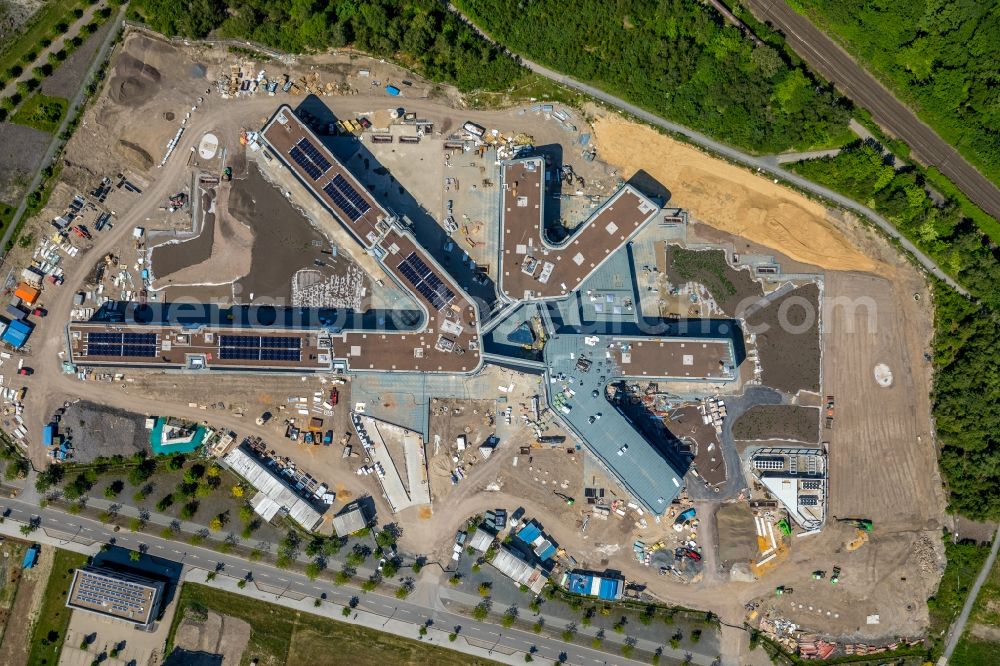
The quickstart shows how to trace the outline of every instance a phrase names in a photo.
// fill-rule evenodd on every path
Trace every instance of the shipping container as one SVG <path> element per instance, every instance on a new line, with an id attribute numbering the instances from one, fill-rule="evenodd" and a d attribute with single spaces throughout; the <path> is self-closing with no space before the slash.
<path id="1" fill-rule="evenodd" d="M 386 85 L 385 89 L 388 94 L 392 96 L 397 96 L 400 94 L 400 90 L 396 87 L 391 85 Z"/>

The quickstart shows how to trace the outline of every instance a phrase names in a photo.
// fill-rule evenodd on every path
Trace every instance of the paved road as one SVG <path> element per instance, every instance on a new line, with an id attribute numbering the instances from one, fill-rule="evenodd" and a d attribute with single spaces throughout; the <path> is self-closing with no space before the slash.
<path id="1" fill-rule="evenodd" d="M 128 4 L 123 4 L 114 18 L 115 25 L 109 31 L 104 41 L 87 71 L 80 81 L 80 86 L 76 94 L 69 104 L 64 118 L 58 129 L 54 133 L 51 141 L 43 159 L 39 163 L 38 170 L 26 190 L 28 194 L 38 188 L 42 181 L 42 170 L 51 163 L 62 144 L 60 136 L 66 129 L 70 121 L 79 111 L 84 101 L 87 85 L 92 79 L 105 59 L 118 34 Z M 25 211 L 27 204 L 27 197 L 23 197 L 10 222 L 0 239 L 0 253 L 5 248 Z"/>
<path id="2" fill-rule="evenodd" d="M 964 628 L 980 590 L 992 569 L 1000 547 L 1000 527 L 997 528 L 989 555 L 980 572 L 968 596 L 960 614 L 949 630 L 946 646 L 939 664 L 948 662 L 952 654 L 963 634 Z"/>
<path id="3" fill-rule="evenodd" d="M 807 19 L 793 10 L 784 0 L 748 0 L 749 7 L 757 18 L 770 24 L 783 33 L 788 43 L 799 56 L 857 104 L 869 110 L 876 122 L 890 133 L 906 142 L 921 161 L 935 166 L 990 215 L 1000 218 L 1000 189 L 979 172 L 931 128 L 917 118 L 915 114 L 841 48 Z"/>
<path id="4" fill-rule="evenodd" d="M 643 121 L 683 137 L 695 144 L 735 162 L 788 182 L 800 189 L 825 199 L 868 218 L 890 237 L 897 240 L 900 246 L 912 254 L 927 271 L 948 284 L 961 294 L 968 295 L 968 291 L 960 286 L 933 261 L 902 236 L 891 222 L 866 206 L 860 204 L 847 197 L 775 165 L 772 157 L 750 155 L 682 125 L 667 120 L 599 89 L 564 75 L 512 53 L 529 70 L 622 110 Z M 487 40 L 493 41 L 491 37 L 462 14 L 456 7 L 449 5 L 450 9 Z"/>
<path id="5" fill-rule="evenodd" d="M 272 592 L 275 601 L 284 596 L 324 599 L 345 606 L 356 596 L 359 610 L 375 613 L 387 619 L 380 629 L 385 630 L 390 618 L 412 625 L 412 638 L 418 638 L 418 626 L 428 624 L 450 632 L 455 627 L 461 627 L 460 635 L 484 645 L 491 645 L 498 658 L 503 654 L 523 653 L 533 649 L 536 658 L 555 660 L 564 654 L 569 664 L 616 664 L 631 666 L 642 663 L 615 654 L 620 646 L 609 637 L 605 641 L 607 652 L 565 642 L 555 638 L 477 620 L 459 613 L 457 607 L 471 605 L 456 599 L 456 592 L 442 587 L 431 568 L 427 567 L 417 589 L 409 599 L 403 600 L 379 592 L 361 593 L 353 588 L 336 586 L 325 580 L 310 580 L 307 576 L 259 562 L 251 563 L 237 556 L 220 553 L 209 549 L 164 539 L 153 535 L 122 531 L 115 533 L 100 523 L 81 516 L 74 516 L 49 508 L 43 509 L 18 499 L 4 499 L 0 504 L 0 510 L 10 509 L 9 520 L 25 523 L 38 520 L 40 529 L 57 540 L 54 545 L 80 550 L 96 543 L 109 543 L 179 562 L 185 566 L 220 572 L 233 578 L 250 580 Z M 708 666 L 715 658 L 694 653 L 692 663 Z M 681 661 L 685 653 L 665 647 L 664 656 Z M 262 596 L 248 584 L 246 592 L 236 589 L 232 591 L 251 596 Z"/>

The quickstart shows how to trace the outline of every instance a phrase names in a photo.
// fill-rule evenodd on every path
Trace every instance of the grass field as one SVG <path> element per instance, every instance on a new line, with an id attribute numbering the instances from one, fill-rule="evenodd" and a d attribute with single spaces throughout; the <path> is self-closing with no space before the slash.
<path id="1" fill-rule="evenodd" d="M 976 600 L 963 636 L 958 644 L 952 657 L 951 663 L 966 666 L 985 666 L 997 663 L 997 655 L 1000 650 L 1000 560 L 994 565 Z"/>
<path id="2" fill-rule="evenodd" d="M 936 659 L 943 647 L 943 636 L 960 611 L 971 588 L 988 555 L 989 546 L 979 546 L 974 543 L 965 542 L 954 544 L 946 533 L 945 539 L 947 565 L 937 592 L 928 601 L 931 622 L 928 634 L 934 642 L 931 655 Z M 987 584 L 983 589 L 984 597 L 990 584 L 996 584 L 998 574 L 995 568 Z M 951 663 L 958 664 L 966 663 L 953 659 Z"/>
<path id="3" fill-rule="evenodd" d="M 32 629 L 31 646 L 28 662 L 28 666 L 54 666 L 58 663 L 60 654 L 72 611 L 65 605 L 74 570 L 87 563 L 87 556 L 64 550 L 57 550 L 54 557 L 52 572 L 46 587 L 39 617 Z"/>
<path id="4" fill-rule="evenodd" d="M 318 666 L 340 664 L 390 664 L 401 666 L 431 664 L 442 666 L 491 665 L 497 662 L 479 660 L 466 655 L 401 637 L 335 621 L 328 618 L 290 610 L 284 607 L 223 591 L 204 585 L 185 583 L 182 588 L 167 644 L 168 653 L 172 648 L 175 633 L 188 607 L 202 608 L 245 620 L 252 628 L 249 644 L 240 662 L 244 664 L 257 657 L 262 665 L 307 664 Z"/>
<path id="5" fill-rule="evenodd" d="M 11 66 L 18 63 L 26 52 L 40 50 L 39 43 L 45 36 L 54 37 L 50 33 L 55 25 L 63 20 L 68 24 L 72 23 L 74 19 L 70 12 L 77 6 L 82 4 L 77 0 L 48 0 L 32 19 L 26 29 L 15 39 L 0 50 L 0 73 L 6 72 Z"/>
<path id="6" fill-rule="evenodd" d="M 24 102 L 9 120 L 14 123 L 34 128 L 47 133 L 54 133 L 59 127 L 67 111 L 69 101 L 63 98 L 46 96 L 40 93 L 35 93 Z"/>

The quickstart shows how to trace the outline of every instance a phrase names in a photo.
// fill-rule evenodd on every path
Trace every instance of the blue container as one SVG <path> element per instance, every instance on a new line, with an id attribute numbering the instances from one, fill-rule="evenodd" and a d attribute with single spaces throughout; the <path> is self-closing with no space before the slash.
<path id="1" fill-rule="evenodd" d="M 388 85 L 384 88 L 388 94 L 392 96 L 397 96 L 400 94 L 400 90 L 394 86 Z"/>

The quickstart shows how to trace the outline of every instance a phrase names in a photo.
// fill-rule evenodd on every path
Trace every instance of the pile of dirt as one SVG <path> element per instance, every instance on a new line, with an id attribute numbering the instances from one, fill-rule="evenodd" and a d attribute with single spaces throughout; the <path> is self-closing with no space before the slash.
<path id="1" fill-rule="evenodd" d="M 728 565 L 740 562 L 748 562 L 753 558 L 757 551 L 756 531 L 754 525 L 753 516 L 748 505 L 743 503 L 735 503 L 721 506 L 716 514 L 717 539 L 719 546 L 719 559 L 724 565 Z"/>
<path id="2" fill-rule="evenodd" d="M 117 59 L 112 77 L 109 83 L 109 96 L 113 102 L 133 108 L 137 108 L 153 97 L 160 88 L 161 74 L 158 69 L 138 59 L 124 51 Z"/>
<path id="3" fill-rule="evenodd" d="M 152 157 L 147 151 L 137 144 L 124 140 L 119 140 L 117 143 L 118 152 L 126 161 L 130 165 L 140 170 L 147 170 L 153 166 L 154 162 Z"/>
<path id="4" fill-rule="evenodd" d="M 739 167 L 731 165 L 647 127 L 612 116 L 605 116 L 595 122 L 594 128 L 600 159 L 618 168 L 626 179 L 642 169 L 672 192 L 671 204 L 688 209 L 696 219 L 726 232 L 777 250 L 796 261 L 832 270 L 854 270 L 869 272 L 878 269 L 878 263 L 853 248 L 849 240 L 830 218 L 823 206 L 791 190 Z"/>

